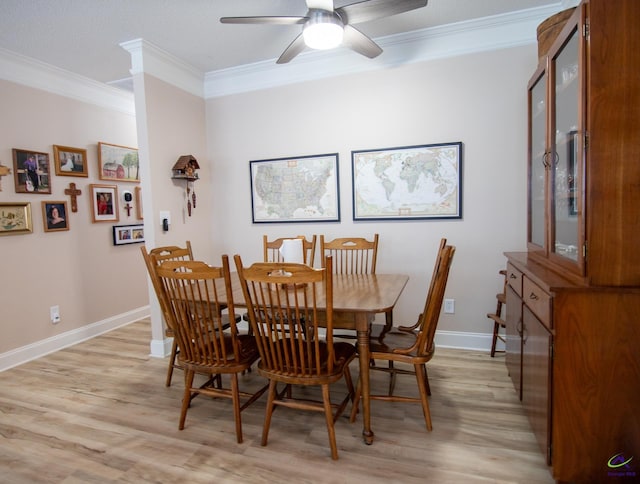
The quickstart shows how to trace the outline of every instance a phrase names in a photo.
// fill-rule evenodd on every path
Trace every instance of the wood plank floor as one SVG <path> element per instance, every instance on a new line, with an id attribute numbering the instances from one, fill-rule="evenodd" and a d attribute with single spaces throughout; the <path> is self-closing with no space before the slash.
<path id="1" fill-rule="evenodd" d="M 487 352 L 439 349 L 429 367 L 433 432 L 427 433 L 419 405 L 372 401 L 372 424 L 376 437 L 373 446 L 363 444 L 361 418 L 351 425 L 345 416 L 336 423 L 339 461 L 331 461 L 323 414 L 281 408 L 275 412 L 267 447 L 260 445 L 265 396 L 242 413 L 244 442 L 237 445 L 230 401 L 195 398 L 187 417 L 185 430 L 177 430 L 182 387 L 182 374 L 178 371 L 170 388 L 164 387 L 166 360 L 149 357 L 150 322 L 143 320 L 37 360 L 0 373 L 0 482 L 23 483 L 187 482 L 192 483 L 283 483 L 418 483 L 549 483 L 553 482 L 510 381 L 502 357 L 490 358 Z M 243 389 L 256 389 L 264 383 L 255 371 L 242 377 Z M 416 387 L 412 376 L 398 376 L 397 391 L 411 392 Z M 385 388 L 388 376 L 375 371 L 372 377 L 373 388 Z M 345 387 L 335 387 L 336 396 Z M 357 364 L 352 373 L 357 378 Z"/>

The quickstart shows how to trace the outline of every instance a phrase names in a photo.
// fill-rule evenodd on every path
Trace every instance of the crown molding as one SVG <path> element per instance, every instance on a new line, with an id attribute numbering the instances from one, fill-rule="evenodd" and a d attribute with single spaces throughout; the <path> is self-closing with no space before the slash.
<path id="1" fill-rule="evenodd" d="M 531 44 L 537 42 L 536 29 L 540 23 L 562 9 L 562 1 L 546 6 L 468 21 L 377 38 L 375 40 L 383 49 L 383 53 L 375 59 L 367 59 L 342 47 L 331 51 L 309 51 L 301 53 L 293 62 L 277 66 L 275 59 L 206 73 L 204 91 L 205 98 L 211 98 L 353 73 L 370 71 L 454 56 Z"/>
<path id="2" fill-rule="evenodd" d="M 199 97 L 204 97 L 204 84 L 203 86 L 204 73 L 187 63 L 163 50 L 143 39 L 136 39 L 129 41 L 118 44 L 131 54 L 132 67 L 130 71 L 132 75 L 143 73 L 152 75 L 181 89 Z"/>
<path id="3" fill-rule="evenodd" d="M 0 48 L 0 79 L 12 82 L 102 107 L 112 109 L 135 116 L 135 110 L 133 94 L 67 71 L 43 62 Z"/>
<path id="4" fill-rule="evenodd" d="M 327 51 L 305 51 L 290 63 L 277 66 L 275 59 L 204 73 L 141 38 L 121 43 L 121 47 L 130 53 L 132 65 L 131 74 L 147 73 L 199 97 L 212 98 L 348 74 L 396 67 L 413 63 L 535 43 L 537 26 L 550 16 L 577 2 L 575 0 L 563 0 L 542 7 L 383 37 L 374 39 L 385 50 L 377 59 L 368 59 L 343 48 Z M 131 87 L 131 78 L 115 81 L 110 85 L 98 82 L 31 58 L 0 48 L 0 79 L 6 80 L 135 116 L 134 93 L 113 86 Z"/>

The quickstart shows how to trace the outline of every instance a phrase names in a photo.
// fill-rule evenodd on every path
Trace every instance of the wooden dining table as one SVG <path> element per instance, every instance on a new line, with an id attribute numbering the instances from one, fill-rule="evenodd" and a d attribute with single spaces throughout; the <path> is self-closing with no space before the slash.
<path id="1" fill-rule="evenodd" d="M 356 331 L 361 385 L 362 389 L 363 424 L 363 436 L 365 443 L 371 444 L 374 438 L 374 434 L 371 428 L 370 399 L 370 382 L 369 375 L 370 353 L 369 343 L 370 331 L 370 325 L 376 314 L 383 314 L 394 308 L 409 278 L 406 274 L 333 274 L 333 297 L 334 329 L 350 329 Z M 235 271 L 231 276 L 234 306 L 246 307 L 243 294 L 238 275 Z M 325 299 L 321 296 L 320 303 Z"/>

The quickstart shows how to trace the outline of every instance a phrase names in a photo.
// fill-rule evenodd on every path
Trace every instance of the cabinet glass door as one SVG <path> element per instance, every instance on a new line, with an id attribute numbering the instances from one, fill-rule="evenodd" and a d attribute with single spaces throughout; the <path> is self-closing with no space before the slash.
<path id="1" fill-rule="evenodd" d="M 554 104 L 552 112 L 552 134 L 550 154 L 550 181 L 553 187 L 552 194 L 551 252 L 573 261 L 578 261 L 581 250 L 580 226 L 579 222 L 581 207 L 581 148 L 579 114 L 580 99 L 579 80 L 579 36 L 576 29 L 552 59 L 551 68 L 555 78 L 554 87 Z"/>
<path id="2" fill-rule="evenodd" d="M 529 192 L 528 196 L 529 214 L 528 240 L 530 250 L 542 250 L 546 248 L 545 213 L 546 198 L 545 193 L 545 181 L 546 173 L 545 166 L 548 157 L 546 133 L 547 119 L 547 102 L 546 97 L 547 75 L 544 69 L 537 78 L 535 77 L 529 88 L 530 129 L 529 134 Z"/>

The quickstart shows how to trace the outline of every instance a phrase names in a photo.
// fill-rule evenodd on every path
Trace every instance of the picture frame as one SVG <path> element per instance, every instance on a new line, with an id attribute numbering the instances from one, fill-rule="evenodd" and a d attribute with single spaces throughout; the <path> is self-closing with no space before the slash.
<path id="1" fill-rule="evenodd" d="M 139 166 L 138 149 L 109 143 L 99 142 L 98 147 L 99 175 L 99 179 L 103 180 L 123 182 L 139 182 Z"/>
<path id="2" fill-rule="evenodd" d="M 13 149 L 15 193 L 42 194 L 51 194 L 51 177 L 49 159 L 49 154 L 30 150 L 17 149 Z"/>
<path id="3" fill-rule="evenodd" d="M 57 145 L 53 145 L 54 157 L 54 170 L 56 175 L 61 176 L 88 177 L 87 150 L 78 148 Z"/>
<path id="4" fill-rule="evenodd" d="M 118 198 L 118 190 L 116 185 L 92 184 L 90 185 L 91 193 L 92 215 L 92 222 L 115 222 L 119 221 Z"/>
<path id="5" fill-rule="evenodd" d="M 144 218 L 143 211 L 142 196 L 142 192 L 141 194 L 142 189 L 140 186 L 136 186 L 135 189 L 136 212 L 136 216 L 138 220 L 143 220 Z"/>
<path id="6" fill-rule="evenodd" d="M 250 161 L 250 174 L 252 205 L 252 223 L 292 223 L 315 222 L 340 222 L 340 214 L 338 153 L 314 155 Z"/>
<path id="7" fill-rule="evenodd" d="M 462 219 L 462 142 L 441 143 L 367 150 L 352 151 L 353 221 L 374 220 L 412 220 L 435 219 Z"/>
<path id="8" fill-rule="evenodd" d="M 134 224 L 130 225 L 119 225 L 113 226 L 113 245 L 124 245 L 128 244 L 141 243 L 145 242 L 144 229 L 144 224 Z"/>
<path id="9" fill-rule="evenodd" d="M 68 216 L 69 213 L 67 205 L 67 201 L 41 201 L 42 206 L 43 222 L 44 231 L 47 232 L 68 231 L 70 227 Z"/>
<path id="10" fill-rule="evenodd" d="M 9 235 L 17 235 L 31 233 L 33 232 L 31 206 L 31 202 L 4 202 L 0 204 L 0 236 Z"/>

